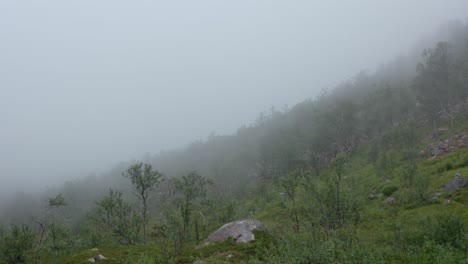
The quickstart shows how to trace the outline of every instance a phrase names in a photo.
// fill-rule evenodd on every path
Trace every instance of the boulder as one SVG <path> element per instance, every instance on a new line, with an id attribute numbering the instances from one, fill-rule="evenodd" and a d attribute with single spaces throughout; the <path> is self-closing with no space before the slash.
<path id="1" fill-rule="evenodd" d="M 95 257 L 92 257 L 88 259 L 88 262 L 101 262 L 102 260 L 106 260 L 107 258 L 100 254 Z"/>
<path id="2" fill-rule="evenodd" d="M 388 204 L 392 204 L 396 203 L 396 199 L 393 197 L 389 197 L 387 198 L 382 202 Z"/>
<path id="3" fill-rule="evenodd" d="M 255 230 L 266 230 L 265 226 L 257 220 L 251 219 L 245 219 L 241 220 L 235 221 L 226 224 L 210 235 L 207 240 L 211 242 L 221 242 L 226 240 L 229 238 L 233 238 L 238 243 L 246 243 L 255 240 L 255 236 L 253 232 Z"/>
<path id="4" fill-rule="evenodd" d="M 445 190 L 448 191 L 453 191 L 457 189 L 462 188 L 466 186 L 468 186 L 468 180 L 466 179 L 460 178 L 456 178 L 454 179 L 445 185 Z"/>

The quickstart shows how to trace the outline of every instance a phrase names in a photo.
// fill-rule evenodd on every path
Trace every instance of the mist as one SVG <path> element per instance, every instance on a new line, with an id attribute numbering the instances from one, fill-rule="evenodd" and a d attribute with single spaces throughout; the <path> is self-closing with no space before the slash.
<path id="1" fill-rule="evenodd" d="M 205 138 L 211 134 L 232 134 L 241 126 L 253 122 L 259 113 L 273 107 L 280 109 L 317 95 L 322 89 L 336 85 L 364 69 L 374 70 L 381 63 L 405 52 L 441 24 L 452 19 L 466 19 L 467 1 L 367 1 L 176 1 L 1 1 L 0 7 L 0 191 L 4 193 L 35 189 L 95 173 L 102 173 L 120 161 L 140 158 L 143 154 L 183 147 L 191 141 Z"/>

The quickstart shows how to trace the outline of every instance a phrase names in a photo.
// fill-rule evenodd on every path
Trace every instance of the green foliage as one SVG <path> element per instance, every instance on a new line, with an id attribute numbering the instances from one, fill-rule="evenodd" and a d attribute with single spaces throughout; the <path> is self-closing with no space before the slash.
<path id="1" fill-rule="evenodd" d="M 44 262 L 47 263 L 79 264 L 89 263 L 88 259 L 96 256 L 100 254 L 108 258 L 100 263 L 117 264 L 144 263 L 170 263 L 170 261 L 162 256 L 159 247 L 153 244 L 149 243 L 146 245 L 131 245 L 127 246 L 117 245 L 109 245 L 101 247 L 88 249 L 69 256 L 56 257 L 56 256 Z"/>
<path id="2" fill-rule="evenodd" d="M 16 264 L 27 263 L 31 260 L 31 256 L 33 251 L 35 235 L 36 235 L 32 228 L 26 225 L 16 226 L 18 225 L 13 225 L 6 233 L 2 238 L 0 245 L 0 253 L 1 259 L 7 263 Z"/>
<path id="3" fill-rule="evenodd" d="M 157 184 L 161 182 L 162 178 L 162 174 L 157 171 L 153 170 L 151 165 L 149 164 L 138 163 L 133 165 L 129 167 L 123 175 L 129 178 L 138 195 L 146 198 L 149 194 L 148 192 L 154 189 Z"/>
<path id="4" fill-rule="evenodd" d="M 320 238 L 316 237 L 311 234 L 304 234 L 300 236 L 288 237 L 280 236 L 276 242 L 260 249 L 261 252 L 247 262 L 252 264 L 257 263 L 296 263 L 300 264 L 305 263 L 386 263 L 382 253 L 372 246 L 363 247 L 355 246 L 350 246 L 349 242 L 356 241 L 354 233 L 345 230 L 341 230 L 332 233 L 328 238 Z"/>
<path id="5" fill-rule="evenodd" d="M 382 187 L 382 192 L 386 197 L 387 195 L 387 197 L 391 195 L 396 191 L 398 190 L 398 187 L 394 185 L 386 185 Z"/>
<path id="6" fill-rule="evenodd" d="M 110 189 L 107 195 L 104 197 L 97 203 L 98 207 L 95 213 L 89 218 L 106 230 L 113 234 L 118 242 L 124 244 L 135 244 L 138 240 L 142 219 L 135 211 L 131 205 L 123 200 L 121 192 Z"/>
<path id="7" fill-rule="evenodd" d="M 377 161 L 376 168 L 377 176 L 381 177 L 382 178 L 392 178 L 393 176 L 393 169 L 397 166 L 399 161 L 397 156 L 396 151 L 386 151 L 379 155 L 379 159 Z"/>
<path id="8" fill-rule="evenodd" d="M 459 249 L 468 250 L 468 229 L 460 216 L 453 214 L 443 214 L 436 218 L 436 224 L 434 225 L 433 236 L 435 243 L 451 246 Z"/>
<path id="9" fill-rule="evenodd" d="M 162 174 L 157 171 L 153 170 L 150 164 L 137 163 L 129 167 L 123 175 L 129 178 L 132 184 L 135 191 L 134 195 L 135 194 L 142 204 L 141 213 L 141 221 L 143 233 L 143 240 L 145 244 L 147 240 L 147 231 L 146 229 L 148 220 L 149 212 L 147 203 L 150 192 L 161 182 L 163 178 Z"/>
<path id="10" fill-rule="evenodd" d="M 67 205 L 63 196 L 60 192 L 58 195 L 52 198 L 49 198 L 49 206 L 52 207 L 58 207 L 65 206 Z"/>
<path id="11" fill-rule="evenodd" d="M 256 240 L 248 243 L 242 243 L 238 244 L 234 239 L 228 239 L 223 242 L 205 244 L 201 246 L 187 250 L 181 255 L 176 257 L 174 260 L 175 263 L 193 263 L 199 260 L 204 263 L 243 263 L 253 258 L 258 258 L 267 261 L 268 257 L 263 254 L 266 248 L 270 248 L 276 241 L 272 234 L 267 231 L 263 231 L 255 230 L 254 233 Z"/>
<path id="12" fill-rule="evenodd" d="M 412 186 L 414 183 L 417 173 L 417 167 L 415 162 L 411 162 L 407 164 L 405 164 L 397 169 L 397 173 L 401 180 L 406 183 L 407 186 Z"/>
<path id="13" fill-rule="evenodd" d="M 285 197 L 282 201 L 282 206 L 287 213 L 288 217 L 292 219 L 293 225 L 293 229 L 295 233 L 299 233 L 301 225 L 300 216 L 302 210 L 302 206 L 298 204 L 298 199 L 297 195 L 298 187 L 300 186 L 301 182 L 302 175 L 298 172 L 294 172 L 289 174 L 285 177 L 281 179 L 279 184 L 282 189 L 283 193 Z"/>
<path id="14" fill-rule="evenodd" d="M 422 203 L 424 203 L 428 201 L 430 197 L 429 189 L 430 179 L 428 176 L 424 175 L 418 175 L 415 180 L 414 190 L 415 190 L 417 200 Z"/>
<path id="15" fill-rule="evenodd" d="M 209 228 L 207 224 L 214 228 L 218 227 L 226 223 L 231 221 L 236 220 L 238 202 L 233 201 L 231 197 L 227 197 L 223 195 L 219 194 L 212 194 L 209 198 L 203 199 L 200 203 L 197 209 L 198 212 L 195 212 L 195 216 L 198 218 L 198 222 L 202 223 L 206 223 L 206 227 Z"/>
<path id="16" fill-rule="evenodd" d="M 202 176 L 198 172 L 194 171 L 188 174 L 183 176 L 180 178 L 175 179 L 174 183 L 177 190 L 183 194 L 184 200 L 190 202 L 199 197 L 203 197 L 206 195 L 207 187 L 213 183 Z"/>
<path id="17" fill-rule="evenodd" d="M 333 231 L 350 225 L 355 226 L 360 222 L 360 215 L 359 211 L 360 205 L 359 201 L 353 197 L 348 188 L 344 189 L 345 179 L 345 170 L 347 166 L 347 158 L 344 154 L 339 154 L 334 161 L 330 170 L 325 176 L 324 181 L 319 181 L 315 178 L 309 175 L 305 178 L 304 189 L 306 195 L 303 212 L 304 216 L 312 227 L 320 226 L 327 235 L 330 235 Z"/>
<path id="18" fill-rule="evenodd" d="M 198 198 L 205 197 L 206 195 L 208 185 L 212 185 L 211 181 L 206 179 L 195 171 L 192 172 L 182 177 L 174 180 L 174 184 L 177 191 L 183 195 L 182 202 L 180 208 L 180 213 L 183 220 L 182 231 L 184 238 L 189 235 L 189 230 L 191 222 L 194 219 L 192 215 L 193 213 L 193 204 L 194 200 Z M 198 226 L 198 222 L 195 222 L 195 237 L 198 242 L 199 239 Z M 182 239 L 182 245 L 185 239 Z"/>
<path id="19" fill-rule="evenodd" d="M 68 230 L 59 224 L 55 223 L 50 223 L 48 226 L 49 233 L 48 240 L 49 244 L 50 242 L 50 249 L 57 254 L 59 252 L 67 249 L 69 240 L 68 239 L 68 234 L 69 234 Z"/>
<path id="20" fill-rule="evenodd" d="M 184 241 L 183 220 L 180 215 L 175 212 L 165 212 L 164 216 L 161 221 L 153 227 L 153 231 L 151 235 L 155 240 L 162 250 L 164 257 L 169 258 L 173 257 L 179 254 L 183 251 Z"/>

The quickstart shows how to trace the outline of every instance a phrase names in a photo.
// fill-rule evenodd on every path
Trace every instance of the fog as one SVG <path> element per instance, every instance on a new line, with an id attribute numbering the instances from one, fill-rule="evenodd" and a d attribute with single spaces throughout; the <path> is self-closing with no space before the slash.
<path id="1" fill-rule="evenodd" d="M 0 1 L 0 191 L 5 193 L 42 187 L 93 173 L 101 173 L 120 161 L 138 158 L 145 154 L 183 147 L 191 141 L 206 138 L 209 134 L 233 134 L 239 126 L 251 123 L 259 114 L 273 106 L 280 109 L 316 95 L 323 88 L 332 87 L 364 69 L 373 69 L 383 62 L 408 51 L 410 47 L 449 19 L 466 19 L 468 1 L 409 1 L 403 0 L 373 1 L 151 1 L 7 1 Z"/>

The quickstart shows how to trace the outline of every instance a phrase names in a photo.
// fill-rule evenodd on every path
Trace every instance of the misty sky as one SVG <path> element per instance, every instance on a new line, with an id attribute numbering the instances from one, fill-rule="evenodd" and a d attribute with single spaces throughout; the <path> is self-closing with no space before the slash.
<path id="1" fill-rule="evenodd" d="M 144 153 L 182 147 L 193 140 L 206 138 L 210 133 L 223 134 L 233 133 L 240 125 L 252 123 L 259 113 L 273 106 L 281 108 L 314 96 L 323 88 L 332 87 L 363 69 L 370 69 L 408 50 L 422 37 L 436 31 L 439 25 L 448 20 L 458 18 L 464 20 L 468 17 L 468 1 L 435 0 L 341 1 L 286 1 L 260 0 L 136 1 L 70 0 L 64 1 L 0 0 L 0 191 L 11 191 L 63 181 L 71 177 L 86 176 L 92 172 L 102 172 L 120 161 L 141 157 Z"/>

